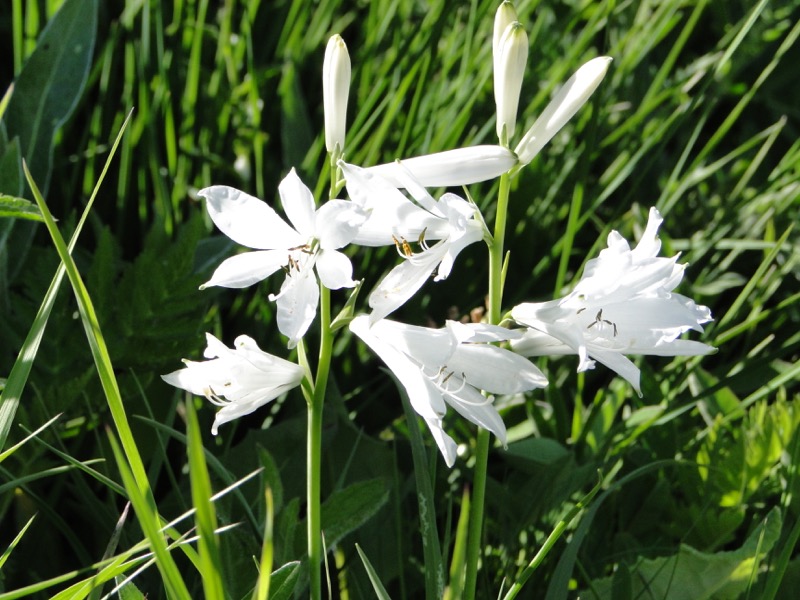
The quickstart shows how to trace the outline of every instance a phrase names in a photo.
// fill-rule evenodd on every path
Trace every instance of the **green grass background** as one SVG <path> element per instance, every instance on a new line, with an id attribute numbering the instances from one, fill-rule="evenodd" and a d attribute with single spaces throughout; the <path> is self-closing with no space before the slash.
<path id="1" fill-rule="evenodd" d="M 585 61 L 601 54 L 615 58 L 608 75 L 589 103 L 512 183 L 506 304 L 552 298 L 564 291 L 615 228 L 632 240 L 642 231 L 650 205 L 661 209 L 663 252 L 690 264 L 679 291 L 711 307 L 715 320 L 698 339 L 718 347 L 718 354 L 701 359 L 642 359 L 644 398 L 603 369 L 576 376 L 574 356 L 541 362 L 552 384 L 503 410 L 513 443 L 490 456 L 486 533 L 478 595 L 492 597 L 516 578 L 553 527 L 602 473 L 605 486 L 588 513 L 557 544 L 524 590 L 532 598 L 600 597 L 789 597 L 797 578 L 798 354 L 800 347 L 800 243 L 795 229 L 800 211 L 799 2 L 607 1 L 516 2 L 531 44 L 517 131 L 529 126 L 560 83 Z M 196 288 L 235 246 L 213 229 L 194 193 L 209 184 L 231 184 L 276 204 L 276 185 L 292 165 L 321 198 L 328 179 L 322 127 L 321 66 L 327 37 L 339 32 L 347 42 L 353 65 L 347 144 L 347 161 L 365 165 L 495 140 L 490 41 L 496 1 L 408 0 L 361 2 L 133 0 L 97 2 L 97 29 L 78 32 L 92 46 L 85 85 L 53 143 L 52 165 L 35 161 L 35 177 L 65 238 L 73 232 L 129 110 L 134 111 L 72 256 L 91 297 L 158 512 L 169 520 L 193 506 L 187 473 L 186 412 L 182 397 L 159 379 L 184 357 L 199 358 L 209 329 L 228 342 L 247 332 L 268 352 L 286 355 L 267 294 L 279 285 L 273 280 L 240 292 Z M 58 421 L 0 463 L 0 550 L 6 548 L 33 514 L 37 517 L 0 568 L 0 595 L 79 569 L 63 586 L 90 577 L 117 532 L 112 554 L 135 549 L 144 528 L 132 517 L 116 529 L 126 494 L 107 433 L 113 419 L 69 286 L 58 295 L 2 451 L 59 413 Z M 337 597 L 372 597 L 373 591 L 354 545 L 359 543 L 392 597 L 420 597 L 425 575 L 408 427 L 397 391 L 375 358 L 343 331 L 337 339 L 331 393 L 326 406 L 323 499 L 329 498 L 329 568 Z M 212 407 L 195 401 L 213 489 L 218 491 L 260 466 L 266 470 L 214 504 L 220 524 L 239 524 L 219 537 L 222 578 L 230 598 L 244 597 L 255 583 L 265 517 L 264 484 L 275 494 L 275 567 L 303 557 L 305 410 L 299 392 L 211 435 Z M 0 376 L 8 377 L 60 261 L 43 225 L 4 217 L 0 221 Z M 440 324 L 483 304 L 487 279 L 485 250 L 477 244 L 462 254 L 449 280 L 427 287 L 396 316 L 406 322 Z M 8 0 L 0 4 L 0 89 L 15 81 L 62 0 Z M 453 555 L 457 521 L 471 476 L 468 460 L 447 471 L 426 437 L 444 563 Z M 354 253 L 356 271 L 368 290 L 397 259 L 392 250 Z M 31 96 L 12 98 L 0 138 L 0 182 L 9 182 L 4 161 Z M 201 595 L 201 579 L 188 553 L 172 552 L 192 598 Z M 151 566 L 134 580 L 149 598 L 163 597 L 163 573 Z M 490 219 L 495 190 L 490 182 L 469 187 L 473 198 Z M 460 441 L 475 437 L 471 425 L 448 421 Z M 34 199 L 24 186 L 0 192 Z M 33 593 L 49 598 L 58 586 Z"/>

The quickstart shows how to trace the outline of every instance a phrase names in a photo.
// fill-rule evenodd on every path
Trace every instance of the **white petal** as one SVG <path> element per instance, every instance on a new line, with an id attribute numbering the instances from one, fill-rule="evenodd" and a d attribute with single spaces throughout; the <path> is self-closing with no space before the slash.
<path id="1" fill-rule="evenodd" d="M 441 260 L 435 281 L 440 281 L 446 279 L 449 275 L 456 259 L 458 255 L 466 246 L 479 241 L 483 238 L 483 231 L 482 227 L 478 222 L 470 221 L 468 229 L 459 235 L 448 239 L 446 243 L 446 250 Z"/>
<path id="2" fill-rule="evenodd" d="M 656 257 L 660 251 L 661 245 L 660 241 L 657 236 L 658 229 L 663 221 L 663 218 L 655 207 L 651 207 L 649 213 L 648 222 L 645 231 L 633 252 L 635 259 L 640 260 L 646 257 Z"/>
<path id="3" fill-rule="evenodd" d="M 509 394 L 518 393 L 546 386 L 548 381 L 541 371 L 527 359 L 510 351 L 498 347 L 485 344 L 460 344 L 447 362 L 447 368 L 457 373 L 463 373 L 468 384 L 478 389 L 497 394 Z"/>
<path id="4" fill-rule="evenodd" d="M 441 394 L 429 379 L 424 376 L 419 366 L 410 360 L 409 357 L 375 333 L 374 328 L 370 326 L 368 318 L 363 315 L 354 319 L 349 326 L 350 330 L 360 338 L 378 355 L 394 374 L 406 390 L 411 404 L 415 411 L 426 420 L 441 420 L 446 411 L 446 406 Z"/>
<path id="5" fill-rule="evenodd" d="M 445 394 L 445 400 L 460 414 L 475 424 L 493 433 L 505 447 L 506 443 L 506 429 L 502 419 L 491 401 L 469 385 L 467 385 L 456 394 Z"/>
<path id="6" fill-rule="evenodd" d="M 346 286 L 348 288 L 353 287 L 357 284 L 352 278 L 352 265 L 350 259 L 344 254 L 335 250 L 323 250 L 319 252 L 316 263 L 316 268 L 321 282 L 327 289 L 336 290 Z"/>
<path id="7" fill-rule="evenodd" d="M 640 371 L 636 365 L 623 355 L 613 351 L 599 350 L 591 350 L 591 356 L 606 367 L 614 371 L 629 382 L 640 397 L 642 396 L 640 385 Z"/>
<path id="8" fill-rule="evenodd" d="M 385 179 L 364 169 L 340 161 L 339 165 L 347 182 L 347 190 L 352 201 L 362 207 L 369 215 L 351 242 L 360 245 L 371 246 L 394 245 L 393 234 L 397 239 L 404 238 L 411 242 L 417 241 L 424 231 L 426 239 L 441 239 L 449 234 L 449 230 L 447 222 L 414 204 L 393 185 Z"/>
<path id="9" fill-rule="evenodd" d="M 293 167 L 279 185 L 279 192 L 283 208 L 290 221 L 301 235 L 303 240 L 299 245 L 305 242 L 314 235 L 314 225 L 315 205 L 313 195 L 309 189 L 299 178 Z"/>
<path id="10" fill-rule="evenodd" d="M 226 259 L 217 268 L 209 281 L 200 286 L 200 290 L 213 286 L 219 286 L 231 288 L 245 288 L 266 278 L 287 263 L 287 253 L 283 250 L 267 250 L 247 252 Z"/>
<path id="11" fill-rule="evenodd" d="M 306 333 L 316 314 L 319 296 L 319 292 L 316 277 L 311 273 L 304 274 L 296 273 L 286 279 L 277 300 L 277 321 L 279 331 L 289 338 L 288 347 L 293 349 L 298 342 Z"/>
<path id="12" fill-rule="evenodd" d="M 406 260 L 388 273 L 369 296 L 368 302 L 373 311 L 370 315 L 370 319 L 373 323 L 383 318 L 401 306 L 417 292 L 427 280 L 444 255 L 448 247 L 442 242 L 421 254 Z"/>
<path id="13" fill-rule="evenodd" d="M 371 333 L 412 359 L 417 364 L 427 365 L 434 369 L 446 363 L 457 347 L 458 341 L 450 329 L 439 329 L 410 325 L 386 319 L 382 319 L 373 324 L 370 329 Z"/>
<path id="14" fill-rule="evenodd" d="M 452 331 L 458 342 L 497 342 L 523 338 L 523 330 L 512 330 L 495 325 L 491 325 L 484 323 L 462 323 L 458 321 L 447 320 L 446 327 Z"/>
<path id="15" fill-rule="evenodd" d="M 297 232 L 284 222 L 272 208 L 264 202 L 237 189 L 227 186 L 213 186 L 199 191 L 198 195 L 206 199 L 206 208 L 215 225 L 227 236 L 239 244 L 256 249 L 285 249 L 299 244 L 301 239 Z"/>
<path id="16" fill-rule="evenodd" d="M 600 57 L 591 60 L 579 68 L 557 93 L 519 143 L 515 150 L 521 165 L 528 164 L 588 99 L 598 86 L 606 74 L 611 61 L 610 57 Z"/>
<path id="17" fill-rule="evenodd" d="M 445 432 L 442 426 L 442 419 L 434 419 L 426 418 L 425 421 L 441 452 L 447 466 L 452 467 L 455 462 L 457 454 L 457 446 L 453 439 Z"/>
<path id="18" fill-rule="evenodd" d="M 412 173 L 414 178 L 424 187 L 446 187 L 466 185 L 495 178 L 508 171 L 518 162 L 515 154 L 503 146 L 483 145 L 457 149 L 403 160 L 403 165 Z M 375 173 L 385 178 L 395 186 L 401 187 L 403 178 L 402 172 L 396 163 L 392 162 L 368 168 L 368 172 Z"/>
<path id="19" fill-rule="evenodd" d="M 315 231 L 314 236 L 318 239 L 323 250 L 333 250 L 338 249 L 350 243 L 356 236 L 367 217 L 367 213 L 356 204 L 350 201 L 340 200 L 330 200 L 322 205 L 315 215 Z"/>

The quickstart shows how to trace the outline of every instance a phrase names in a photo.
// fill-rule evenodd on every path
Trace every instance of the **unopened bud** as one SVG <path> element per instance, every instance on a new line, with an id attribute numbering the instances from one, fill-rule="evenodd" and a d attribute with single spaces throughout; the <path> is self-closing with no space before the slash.
<path id="1" fill-rule="evenodd" d="M 528 38 L 522 26 L 516 21 L 507 26 L 499 45 L 499 54 L 494 61 L 494 87 L 497 122 L 496 126 L 497 134 L 501 144 L 506 145 L 514 133 L 520 94 L 528 53 Z"/>
<path id="2" fill-rule="evenodd" d="M 518 21 L 518 17 L 513 5 L 509 0 L 505 0 L 499 6 L 495 14 L 493 33 L 493 55 L 495 62 L 495 70 L 497 70 L 496 62 L 499 55 L 500 44 L 508 26 L 512 23 Z"/>
<path id="3" fill-rule="evenodd" d="M 395 187 L 404 187 L 407 176 L 403 169 L 410 173 L 417 182 L 425 187 L 445 187 L 466 185 L 495 178 L 508 171 L 517 164 L 517 158 L 509 149 L 496 145 L 480 145 L 431 154 L 402 160 L 402 167 L 395 162 L 369 167 L 366 171 L 376 174 L 391 182 Z"/>
<path id="4" fill-rule="evenodd" d="M 323 67 L 323 104 L 324 111 L 326 148 L 328 152 L 334 152 L 337 148 L 340 153 L 344 150 L 347 106 L 351 74 L 351 67 L 350 60 L 346 45 L 340 35 L 336 34 L 329 39 L 326 49 Z"/>
<path id="5" fill-rule="evenodd" d="M 560 89 L 517 146 L 515 152 L 518 156 L 520 165 L 527 165 L 588 99 L 598 86 L 606 74 L 612 59 L 608 57 L 599 57 L 589 61 L 579 68 L 565 84 Z"/>

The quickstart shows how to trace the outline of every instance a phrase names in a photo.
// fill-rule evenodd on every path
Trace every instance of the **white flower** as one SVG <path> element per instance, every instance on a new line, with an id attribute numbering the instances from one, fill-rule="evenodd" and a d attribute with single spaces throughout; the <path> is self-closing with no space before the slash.
<path id="1" fill-rule="evenodd" d="M 507 148 L 497 145 L 481 145 L 451 150 L 402 160 L 403 167 L 410 172 L 415 180 L 424 187 L 449 187 L 466 185 L 495 178 L 508 171 L 517 164 L 517 157 Z M 366 171 L 379 175 L 398 187 L 404 187 L 405 177 L 396 160 L 395 162 L 369 167 Z"/>
<path id="2" fill-rule="evenodd" d="M 161 377 L 165 382 L 199 396 L 204 396 L 213 403 L 222 407 L 216 415 L 211 432 L 216 435 L 220 425 L 250 413 L 300 384 L 303 377 L 303 369 L 296 364 L 262 351 L 253 339 L 243 335 L 236 338 L 233 350 L 227 347 L 211 334 L 207 333 L 207 347 L 203 355 L 210 360 L 199 362 L 184 360 L 186 367 Z"/>
<path id="3" fill-rule="evenodd" d="M 516 147 L 515 152 L 518 157 L 520 165 L 527 165 L 589 98 L 599 85 L 606 73 L 612 60 L 610 57 L 599 57 L 589 61 L 580 67 L 559 90 Z"/>
<path id="4" fill-rule="evenodd" d="M 351 67 L 350 60 L 346 45 L 340 35 L 336 34 L 329 39 L 326 49 L 323 66 L 323 99 L 326 147 L 327 151 L 342 153 L 344 148 L 346 125 L 346 116 L 351 73 Z"/>
<path id="5" fill-rule="evenodd" d="M 694 341 L 679 339 L 680 335 L 689 330 L 702 331 L 701 324 L 711 320 L 710 309 L 672 291 L 680 282 L 686 265 L 676 263 L 679 255 L 669 258 L 657 256 L 661 245 L 656 233 L 663 219 L 655 208 L 651 208 L 646 229 L 637 246 L 632 251 L 626 240 L 615 230 L 607 238 L 608 247 L 586 265 L 583 276 L 572 292 L 563 298 L 549 302 L 521 304 L 512 309 L 511 316 L 519 323 L 531 328 L 523 338 L 512 342 L 513 350 L 527 356 L 535 356 L 576 353 L 580 359 L 578 372 L 593 368 L 596 360 L 613 370 L 632 384 L 637 393 L 641 395 L 639 370 L 624 354 L 643 354 L 664 356 L 701 355 L 714 351 L 713 347 Z"/>
<path id="6" fill-rule="evenodd" d="M 506 429 L 490 397 L 483 396 L 479 390 L 499 394 L 514 394 L 545 386 L 548 380 L 530 361 L 514 353 L 491 344 L 519 336 L 514 332 L 500 327 L 482 324 L 464 324 L 450 320 L 442 330 L 409 325 L 388 320 L 381 320 L 371 325 L 367 317 L 362 315 L 351 321 L 350 327 L 386 364 L 406 390 L 412 407 L 426 422 L 448 466 L 453 466 L 456 455 L 456 444 L 444 430 L 442 422 L 448 405 L 468 420 L 490 431 L 505 445 L 506 441 Z"/>
<path id="7" fill-rule="evenodd" d="M 346 179 L 348 192 L 353 202 L 359 205 L 368 215 L 352 243 L 375 246 L 395 244 L 403 262 L 386 275 L 371 294 L 368 301 L 373 311 L 369 318 L 374 322 L 386 316 L 398 308 L 414 295 L 436 270 L 435 281 L 443 280 L 449 275 L 457 255 L 465 247 L 484 238 L 484 224 L 474 218 L 478 208 L 454 194 L 446 193 L 437 201 L 414 178 L 402 162 L 397 164 L 397 175 L 416 203 L 411 202 L 392 184 L 372 171 L 341 162 L 339 164 Z M 426 240 L 440 240 L 430 247 Z M 414 252 L 412 245 L 417 245 L 421 252 Z"/>
<path id="8" fill-rule="evenodd" d="M 234 241 L 257 250 L 234 256 L 223 261 L 203 288 L 211 286 L 238 288 L 246 287 L 264 279 L 281 268 L 287 273 L 279 294 L 270 296 L 270 300 L 277 300 L 278 311 L 277 318 L 279 330 L 289 338 L 289 348 L 294 347 L 307 330 L 316 314 L 318 298 L 318 284 L 313 272 L 314 266 L 323 285 L 330 289 L 354 286 L 351 263 L 348 257 L 338 250 L 352 241 L 367 216 L 357 204 L 342 200 L 330 200 L 315 211 L 313 195 L 292 169 L 278 188 L 284 210 L 294 227 L 290 226 L 265 202 L 228 186 L 212 186 L 197 193 L 207 200 L 206 206 L 210 216 L 219 229 Z"/>
<path id="9" fill-rule="evenodd" d="M 501 38 L 494 48 L 494 91 L 496 106 L 496 131 L 501 143 L 506 145 L 514 134 L 520 93 L 528 55 L 528 40 L 525 30 L 518 22 L 511 22 L 506 28 Z"/>

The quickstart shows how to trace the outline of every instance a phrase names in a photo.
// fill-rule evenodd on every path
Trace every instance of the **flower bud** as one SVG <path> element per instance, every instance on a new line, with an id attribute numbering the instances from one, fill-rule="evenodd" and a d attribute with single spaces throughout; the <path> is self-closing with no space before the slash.
<path id="1" fill-rule="evenodd" d="M 396 187 L 405 187 L 404 168 L 424 187 L 445 187 L 465 185 L 495 178 L 511 169 L 517 162 L 516 156 L 507 148 L 496 145 L 480 145 L 431 154 L 402 160 L 402 166 L 394 162 L 368 168 L 366 171 L 379 175 L 390 182 Z"/>
<path id="2" fill-rule="evenodd" d="M 588 99 L 598 86 L 606 74 L 612 59 L 608 57 L 598 57 L 582 65 L 560 89 L 517 146 L 515 152 L 519 159 L 520 165 L 527 165 Z"/>
<path id="3" fill-rule="evenodd" d="M 351 67 L 350 60 L 346 45 L 340 35 L 336 34 L 329 39 L 326 49 L 323 67 L 323 94 L 326 148 L 328 152 L 334 152 L 338 146 L 338 152 L 342 152 L 344 148 L 346 125 L 346 116 L 351 73 Z"/>
<path id="4" fill-rule="evenodd" d="M 526 66 L 528 51 L 528 38 L 522 26 L 516 21 L 507 26 L 499 45 L 499 52 L 494 61 L 494 87 L 497 122 L 496 126 L 497 134 L 501 144 L 506 145 L 514 133 L 521 87 Z"/>
<path id="5" fill-rule="evenodd" d="M 493 55 L 495 63 L 494 67 L 497 71 L 497 66 L 496 62 L 499 55 L 500 45 L 507 28 L 512 23 L 518 21 L 517 14 L 512 3 L 508 0 L 504 0 L 498 8 L 495 14 L 493 33 Z"/>

